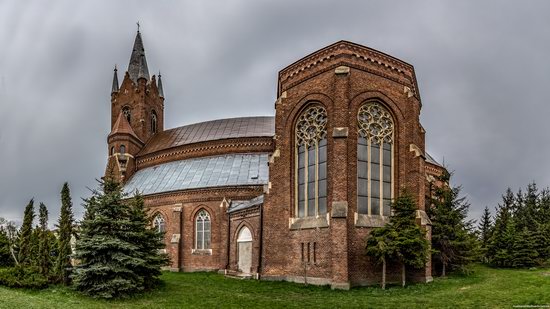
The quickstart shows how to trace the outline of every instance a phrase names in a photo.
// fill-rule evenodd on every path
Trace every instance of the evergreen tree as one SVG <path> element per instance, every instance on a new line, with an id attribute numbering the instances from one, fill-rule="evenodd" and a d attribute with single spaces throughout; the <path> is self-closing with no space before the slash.
<path id="1" fill-rule="evenodd" d="M 452 188 L 446 186 L 437 189 L 435 195 L 433 206 L 428 210 L 428 214 L 432 223 L 432 249 L 434 261 L 441 265 L 441 276 L 446 276 L 448 268 L 455 269 L 462 269 L 476 258 L 477 252 L 477 244 L 472 229 L 472 222 L 467 220 L 467 216 L 469 205 L 465 197 L 460 197 L 461 186 Z M 450 180 L 450 174 L 442 176 Z"/>
<path id="2" fill-rule="evenodd" d="M 55 269 L 57 280 L 67 285 L 70 283 L 70 275 L 72 267 L 71 260 L 71 256 L 72 252 L 71 247 L 71 238 L 74 234 L 74 222 L 72 210 L 72 204 L 69 187 L 67 182 L 65 182 L 61 191 L 61 211 L 57 227 L 58 229 L 58 245 L 57 249 L 58 251 Z"/>
<path id="3" fill-rule="evenodd" d="M 31 252 L 32 248 L 32 243 L 33 223 L 35 215 L 34 210 L 34 199 L 31 199 L 25 209 L 24 214 L 23 222 L 22 226 L 20 230 L 19 253 L 18 260 L 21 265 L 31 265 L 32 259 Z"/>
<path id="4" fill-rule="evenodd" d="M 537 264 L 538 253 L 535 248 L 535 239 L 531 231 L 525 226 L 520 232 L 510 236 L 513 238 L 512 245 L 512 252 L 511 267 L 531 267 Z"/>
<path id="5" fill-rule="evenodd" d="M 396 236 L 393 242 L 394 253 L 401 266 L 402 282 L 402 286 L 405 286 L 406 280 L 406 265 L 417 269 L 425 266 L 427 259 L 429 244 L 424 231 L 416 223 L 416 213 L 417 207 L 411 195 L 404 193 L 396 199 L 392 206 L 394 215 L 390 218 L 390 223 L 396 231 Z"/>
<path id="6" fill-rule="evenodd" d="M 479 239 L 481 247 L 481 251 L 483 262 L 488 262 L 487 255 L 487 250 L 490 239 L 492 226 L 491 214 L 487 206 L 486 206 L 482 215 L 480 223 L 478 227 L 479 235 Z"/>
<path id="7" fill-rule="evenodd" d="M 149 218 L 145 210 L 143 197 L 138 192 L 131 200 L 130 207 L 130 231 L 126 240 L 138 247 L 137 252 L 140 254 L 139 257 L 144 260 L 144 263 L 135 268 L 135 273 L 143 279 L 145 289 L 150 289 L 160 282 L 161 268 L 169 263 L 169 257 L 165 254 L 161 254 L 160 250 L 166 248 L 163 239 L 165 235 L 152 228 L 152 218 Z"/>
<path id="8" fill-rule="evenodd" d="M 370 233 L 367 239 L 366 247 L 366 251 L 367 255 L 375 258 L 376 263 L 382 265 L 382 275 L 381 288 L 385 290 L 386 282 L 386 273 L 387 263 L 391 261 L 395 256 L 395 240 L 397 237 L 397 233 L 392 224 L 388 223 L 383 227 L 375 229 Z"/>
<path id="9" fill-rule="evenodd" d="M 15 263 L 14 262 L 11 256 L 10 247 L 10 241 L 8 236 L 8 232 L 6 228 L 7 222 L 8 221 L 0 217 L 0 267 L 4 267 L 11 266 Z"/>
<path id="10" fill-rule="evenodd" d="M 47 226 L 48 220 L 48 212 L 46 206 L 42 203 L 40 203 L 39 208 L 39 241 L 38 264 L 40 273 L 48 278 L 51 266 L 50 245 L 49 231 Z"/>
<path id="11" fill-rule="evenodd" d="M 130 205 L 129 201 L 122 200 L 125 196 L 118 183 L 107 176 L 100 185 L 100 189 L 93 192 L 93 196 L 85 201 L 86 214 L 81 224 L 80 238 L 77 240 L 75 258 L 82 262 L 75 268 L 72 277 L 76 289 L 88 295 L 105 298 L 124 297 L 148 288 L 150 284 L 155 282 L 159 273 L 153 269 L 157 266 L 148 265 L 156 259 L 141 251 L 145 248 L 158 248 L 156 243 L 139 244 L 140 241 L 150 242 L 149 236 L 144 236 L 142 227 L 131 221 L 141 216 L 136 209 L 139 202 L 133 202 L 134 206 Z M 144 282 L 148 279 L 152 282 Z"/>
<path id="12" fill-rule="evenodd" d="M 506 192 L 502 197 L 503 201 L 496 209 L 496 215 L 493 228 L 487 249 L 487 256 L 490 263 L 496 266 L 503 267 L 507 267 L 511 266 L 512 254 L 512 249 L 511 244 L 513 244 L 515 232 L 515 228 L 512 221 L 512 211 L 518 208 L 517 200 L 509 187 Z M 522 196 L 519 203 L 523 200 Z"/>

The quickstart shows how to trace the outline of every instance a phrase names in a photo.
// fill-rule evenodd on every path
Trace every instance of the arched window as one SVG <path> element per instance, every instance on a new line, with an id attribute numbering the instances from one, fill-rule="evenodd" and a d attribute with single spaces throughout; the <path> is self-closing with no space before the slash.
<path id="1" fill-rule="evenodd" d="M 317 216 L 326 214 L 327 210 L 327 131 L 327 114 L 325 108 L 319 105 L 312 105 L 302 112 L 298 119 L 295 130 L 295 140 L 296 144 L 295 151 L 295 179 L 296 177 L 295 186 L 296 193 L 295 202 L 295 216 L 300 217 Z"/>
<path id="2" fill-rule="evenodd" d="M 152 111 L 151 116 L 151 131 L 154 135 L 157 131 L 157 116 L 155 111 Z"/>
<path id="3" fill-rule="evenodd" d="M 125 145 L 120 145 L 120 149 L 119 147 L 120 151 L 118 151 L 122 154 L 125 154 L 126 153 L 126 149 Z"/>
<path id="4" fill-rule="evenodd" d="M 131 112 L 129 107 L 128 106 L 124 106 L 122 109 L 123 114 L 126 118 L 129 124 L 130 122 L 131 124 Z"/>
<path id="5" fill-rule="evenodd" d="M 205 210 L 201 210 L 197 215 L 195 220 L 196 224 L 195 239 L 195 249 L 201 250 L 206 249 L 210 249 L 211 226 L 211 222 L 209 214 Z"/>
<path id="6" fill-rule="evenodd" d="M 163 216 L 159 213 L 155 216 L 155 217 L 153 221 L 153 225 L 156 230 L 160 233 L 165 232 L 165 221 Z"/>
<path id="7" fill-rule="evenodd" d="M 110 155 L 114 155 L 115 153 L 115 148 L 113 145 L 110 150 Z"/>
<path id="8" fill-rule="evenodd" d="M 393 194 L 393 155 L 394 125 L 392 116 L 387 109 L 377 102 L 368 102 L 359 108 L 358 117 L 357 170 L 357 191 L 358 189 L 357 209 L 360 214 L 377 215 L 390 216 L 390 205 Z"/>

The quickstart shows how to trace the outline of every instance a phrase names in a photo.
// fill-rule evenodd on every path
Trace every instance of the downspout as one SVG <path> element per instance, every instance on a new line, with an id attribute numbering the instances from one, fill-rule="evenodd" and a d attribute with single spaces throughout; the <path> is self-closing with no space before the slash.
<path id="1" fill-rule="evenodd" d="M 183 226 L 184 222 L 183 221 L 184 216 L 183 215 L 183 205 L 182 203 L 182 208 L 180 212 L 180 232 L 179 247 L 179 251 L 180 251 L 178 255 L 179 256 L 178 267 L 179 271 L 183 271 L 184 270 L 183 268 L 184 262 L 183 264 L 184 253 L 183 230 L 184 232 Z"/>

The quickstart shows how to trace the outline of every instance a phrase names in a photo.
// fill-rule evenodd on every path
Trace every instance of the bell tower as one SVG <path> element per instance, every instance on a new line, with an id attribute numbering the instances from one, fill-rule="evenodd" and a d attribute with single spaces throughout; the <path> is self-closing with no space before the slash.
<path id="1" fill-rule="evenodd" d="M 109 160 L 106 173 L 111 173 L 117 179 L 122 182 L 128 179 L 135 171 L 135 156 L 150 139 L 164 130 L 164 96 L 160 73 L 157 80 L 155 74 L 150 78 L 142 37 L 138 27 L 127 71 L 125 72 L 121 85 L 118 81 L 118 71 L 115 65 L 111 94 L 111 131 L 108 137 Z"/>

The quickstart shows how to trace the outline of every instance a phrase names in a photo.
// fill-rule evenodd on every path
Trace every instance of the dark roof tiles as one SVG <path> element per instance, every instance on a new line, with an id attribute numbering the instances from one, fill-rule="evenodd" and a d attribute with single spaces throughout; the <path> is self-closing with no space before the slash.
<path id="1" fill-rule="evenodd" d="M 273 137 L 275 128 L 274 117 L 268 116 L 261 116 L 259 117 L 247 117 L 213 120 L 184 126 L 164 131 L 157 134 L 151 139 L 139 154 L 140 156 L 156 152 L 162 150 L 183 145 L 201 142 L 232 138 L 253 137 Z"/>

